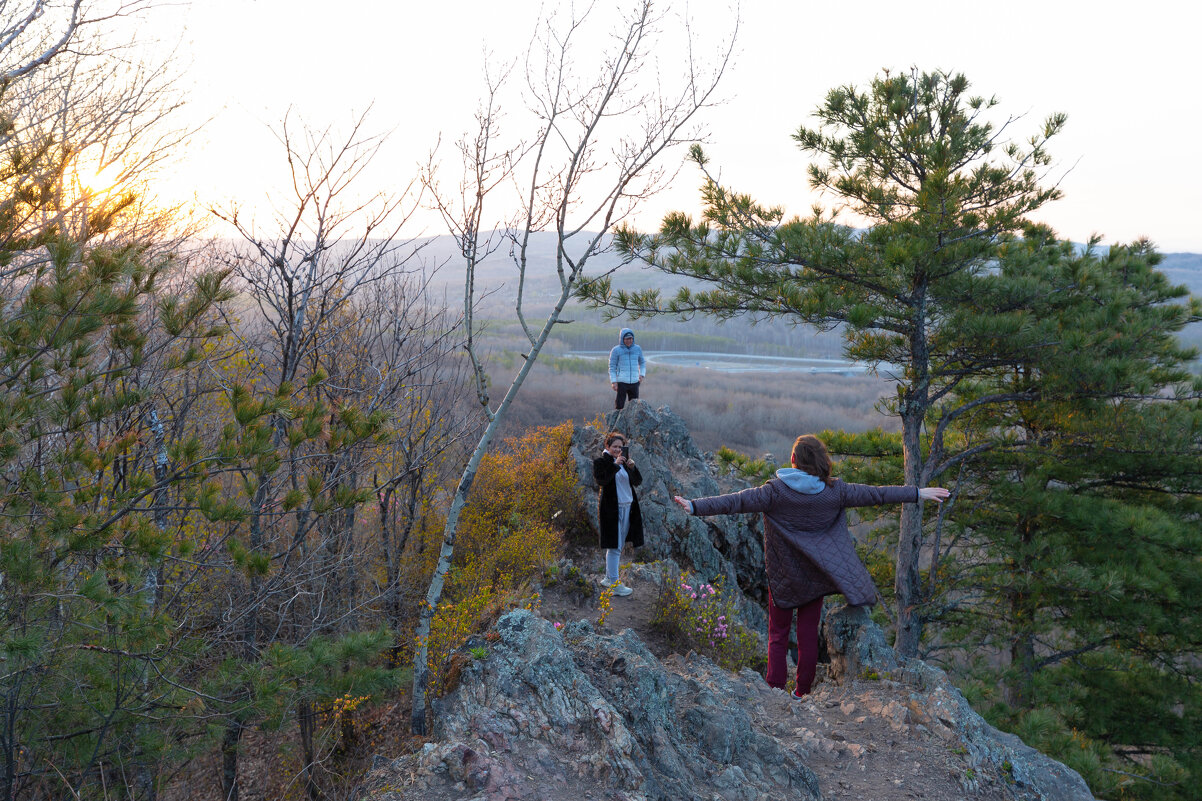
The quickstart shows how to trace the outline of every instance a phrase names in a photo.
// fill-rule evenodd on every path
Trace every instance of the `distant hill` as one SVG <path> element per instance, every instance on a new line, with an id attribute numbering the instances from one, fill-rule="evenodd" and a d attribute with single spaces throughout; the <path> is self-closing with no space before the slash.
<path id="1" fill-rule="evenodd" d="M 1176 284 L 1183 284 L 1189 287 L 1193 294 L 1202 296 L 1202 254 L 1190 253 L 1166 253 L 1159 268 Z"/>
<path id="2" fill-rule="evenodd" d="M 555 237 L 552 232 L 533 234 L 528 254 L 529 264 L 528 277 L 536 286 L 545 290 L 556 288 L 555 255 Z M 445 265 L 439 277 L 448 284 L 462 284 L 462 268 L 454 241 L 449 235 L 423 239 L 422 257 L 428 265 Z M 1202 295 L 1202 253 L 1164 253 L 1160 268 L 1174 283 L 1187 285 L 1195 295 Z M 497 236 L 499 246 L 480 266 L 478 279 L 482 285 L 490 287 L 515 283 L 516 273 L 509 244 Z M 624 288 L 641 289 L 655 286 L 664 289 L 674 289 L 683 283 L 682 279 L 637 265 L 623 268 L 620 283 Z M 591 260 L 592 268 L 586 271 L 593 275 L 618 266 L 622 260 L 614 253 L 602 253 Z"/>
<path id="3" fill-rule="evenodd" d="M 722 323 L 699 315 L 685 324 L 670 317 L 636 321 L 634 328 L 643 334 L 660 333 L 673 337 L 705 337 L 690 348 L 684 341 L 643 340 L 660 348 L 706 350 L 760 354 L 836 358 L 842 355 L 843 343 L 838 331 L 818 332 L 804 326 L 794 327 L 778 321 L 754 326 L 744 317 Z M 477 276 L 477 296 L 483 298 L 478 313 L 481 318 L 494 321 L 494 333 L 501 333 L 495 324 L 513 320 L 513 305 L 517 290 L 517 271 L 513 261 L 510 243 L 497 236 L 498 247 L 479 265 Z M 528 269 L 524 297 L 528 310 L 536 313 L 550 306 L 559 296 L 559 283 L 555 265 L 555 234 L 548 232 L 533 234 L 528 252 Z M 450 299 L 462 298 L 463 264 L 450 235 L 420 240 L 420 258 L 427 268 L 440 267 L 432 283 Z M 562 347 L 573 349 L 609 348 L 618 329 L 629 321 L 603 322 L 599 312 L 583 309 L 572 303 L 567 316 L 578 323 L 559 332 Z M 638 264 L 622 266 L 613 284 L 624 289 L 658 288 L 665 294 L 672 294 L 678 287 L 694 282 Z M 1187 286 L 1194 295 L 1202 296 L 1202 253 L 1166 253 L 1159 267 L 1173 283 Z M 592 259 L 586 273 L 593 276 L 622 265 L 620 257 L 613 253 L 602 253 Z M 1183 332 L 1181 340 L 1202 350 L 1202 323 L 1194 323 Z M 587 234 L 581 233 L 579 251 Z"/>

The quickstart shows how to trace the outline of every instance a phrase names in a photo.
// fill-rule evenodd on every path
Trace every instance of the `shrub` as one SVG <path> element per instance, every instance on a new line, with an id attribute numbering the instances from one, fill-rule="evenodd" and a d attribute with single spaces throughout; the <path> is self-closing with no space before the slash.
<path id="1" fill-rule="evenodd" d="M 486 588 L 440 604 L 431 623 L 427 663 L 430 671 L 430 686 L 435 695 L 441 695 L 451 688 L 458 671 L 452 668 L 452 657 L 456 649 L 471 635 L 487 627 L 498 614 L 494 614 L 496 598 L 490 589 Z"/>
<path id="2" fill-rule="evenodd" d="M 597 585 L 584 575 L 577 566 L 566 560 L 564 564 L 559 563 L 548 566 L 544 572 L 542 583 L 544 587 L 558 586 L 564 595 L 574 600 L 578 607 L 597 593 Z"/>
<path id="3" fill-rule="evenodd" d="M 485 456 L 482 461 L 468 502 L 461 515 L 456 551 L 457 556 L 477 555 L 493 546 L 497 531 L 503 527 L 540 526 L 547 532 L 561 536 L 579 527 L 587 527 L 587 514 L 576 491 L 576 473 L 568 458 L 572 432 L 571 422 L 556 426 L 536 428 L 506 440 L 499 451 Z"/>
<path id="4" fill-rule="evenodd" d="M 564 534 L 585 517 L 575 490 L 575 470 L 567 463 L 572 431 L 570 423 L 554 427 L 541 427 L 505 441 L 497 452 L 484 456 L 468 501 L 460 516 L 453 568 L 448 575 L 444 598 L 432 620 L 428 654 L 432 688 L 439 694 L 452 687 L 459 666 L 453 663 L 456 650 L 470 635 L 484 631 L 504 612 L 529 601 L 529 582 L 542 576 L 561 554 Z"/>
<path id="5" fill-rule="evenodd" d="M 765 660 L 758 639 L 743 626 L 735 621 L 734 599 L 724 593 L 720 582 L 712 583 L 684 574 L 676 581 L 666 582 L 659 596 L 652 624 L 664 631 L 675 644 L 698 651 L 728 670 L 736 671 L 746 667 L 760 668 Z"/>

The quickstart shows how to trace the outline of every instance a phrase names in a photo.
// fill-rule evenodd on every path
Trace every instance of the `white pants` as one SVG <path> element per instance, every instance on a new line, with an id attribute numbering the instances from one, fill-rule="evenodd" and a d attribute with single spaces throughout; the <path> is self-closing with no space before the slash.
<path id="1" fill-rule="evenodd" d="M 606 576 L 609 581 L 616 581 L 619 576 L 619 566 L 620 556 L 626 540 L 629 529 L 631 503 L 618 503 L 618 545 L 616 549 L 606 549 Z"/>

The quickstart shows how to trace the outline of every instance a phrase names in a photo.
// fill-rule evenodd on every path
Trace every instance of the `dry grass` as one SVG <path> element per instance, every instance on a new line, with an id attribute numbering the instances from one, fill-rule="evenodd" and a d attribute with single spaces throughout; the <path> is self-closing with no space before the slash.
<path id="1" fill-rule="evenodd" d="M 896 431 L 896 420 L 875 410 L 877 398 L 890 393 L 892 384 L 879 377 L 794 373 L 728 373 L 696 368 L 656 368 L 643 385 L 642 399 L 657 407 L 666 405 L 683 418 L 701 450 L 716 450 L 722 446 L 757 456 L 764 453 L 787 454 L 797 434 L 832 428 L 856 432 L 878 427 Z M 568 419 L 583 422 L 613 408 L 613 397 L 603 365 L 598 361 L 596 373 L 582 374 L 536 364 L 510 410 L 504 433 L 511 436 L 537 425 L 553 425 Z M 511 371 L 498 369 L 492 373 L 493 387 L 507 386 Z"/>

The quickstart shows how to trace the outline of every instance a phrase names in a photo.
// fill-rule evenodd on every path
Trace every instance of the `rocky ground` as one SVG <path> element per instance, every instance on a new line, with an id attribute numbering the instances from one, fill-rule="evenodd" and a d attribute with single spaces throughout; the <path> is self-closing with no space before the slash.
<path id="1" fill-rule="evenodd" d="M 625 572 L 635 594 L 614 600 L 603 630 L 595 628 L 601 610 L 564 581 L 544 592 L 541 612 L 516 611 L 503 617 L 492 632 L 465 645 L 489 653 L 465 668 L 459 687 L 439 702 L 436 740 L 417 753 L 392 761 L 379 760 L 359 797 L 375 801 L 463 799 L 565 801 L 580 799 L 843 799 L 865 801 L 892 799 L 1036 799 L 1082 801 L 1093 798 L 1078 775 L 986 725 L 938 670 L 919 662 L 899 664 L 879 631 L 859 609 L 829 614 L 825 634 L 833 656 L 811 695 L 801 701 L 767 686 L 757 672 L 727 673 L 700 654 L 670 654 L 670 644 L 649 626 L 660 565 L 635 567 Z"/>
<path id="2" fill-rule="evenodd" d="M 634 594 L 600 601 L 601 556 L 596 549 L 581 549 L 547 575 L 537 609 L 506 613 L 486 635 L 472 638 L 462 647 L 460 683 L 435 705 L 435 737 L 417 751 L 395 759 L 380 757 L 355 795 L 358 801 L 532 800 L 692 801 L 696 799 L 844 799 L 851 801 L 990 799 L 1017 801 L 1092 801 L 1087 785 L 1074 772 L 985 724 L 941 671 L 919 661 L 901 662 L 863 609 L 829 610 L 822 629 L 830 664 L 821 666 L 814 692 L 802 701 L 767 686 L 757 671 L 728 672 L 705 657 L 685 650 L 652 623 L 661 586 L 675 580 L 682 568 L 738 590 L 735 616 L 751 631 L 765 632 L 762 535 L 755 515 L 700 519 L 687 516 L 671 500 L 672 494 L 697 497 L 736 489 L 735 480 L 714 475 L 712 460 L 698 451 L 682 421 L 669 410 L 633 401 L 620 418 L 606 422 L 626 434 L 644 480 L 638 490 L 648 543 L 622 573 Z M 600 451 L 603 432 L 587 426 L 574 433 L 571 458 L 581 478 L 581 498 L 596 507 L 590 460 Z"/>

